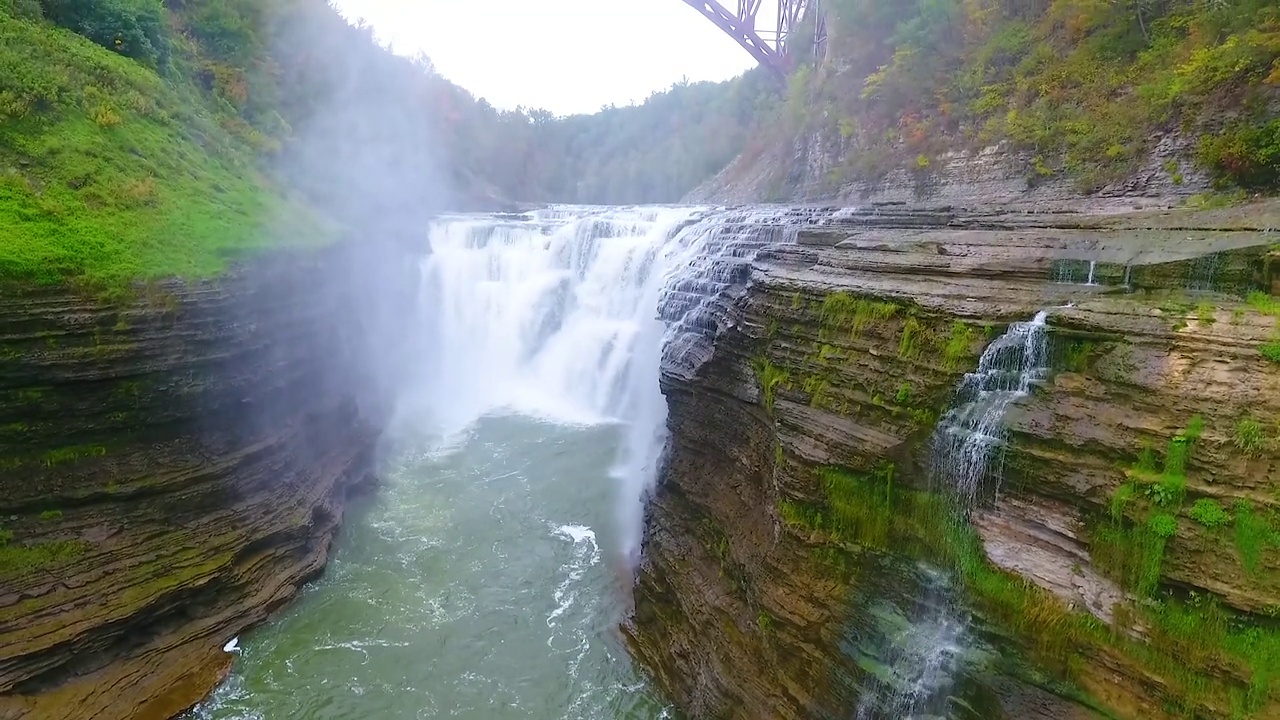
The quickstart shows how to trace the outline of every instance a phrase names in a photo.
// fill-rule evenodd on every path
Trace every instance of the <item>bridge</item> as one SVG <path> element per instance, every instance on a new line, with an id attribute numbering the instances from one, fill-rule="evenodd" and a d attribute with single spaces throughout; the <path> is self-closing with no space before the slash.
<path id="1" fill-rule="evenodd" d="M 759 17 L 763 0 L 737 0 L 737 12 L 733 13 L 718 0 L 684 0 L 685 3 L 696 9 L 742 46 L 762 65 L 770 69 L 783 78 L 795 67 L 793 50 L 802 47 L 806 39 L 803 24 L 810 19 L 813 23 L 811 41 L 816 54 L 822 54 L 826 40 L 825 14 L 819 9 L 819 0 L 769 0 L 777 3 L 776 24 L 768 28 L 768 19 Z"/>

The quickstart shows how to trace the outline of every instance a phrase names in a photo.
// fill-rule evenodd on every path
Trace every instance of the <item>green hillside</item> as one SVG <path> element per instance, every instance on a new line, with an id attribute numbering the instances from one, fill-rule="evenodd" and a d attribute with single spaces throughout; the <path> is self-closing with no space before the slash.
<path id="1" fill-rule="evenodd" d="M 301 240 L 323 240 L 313 222 L 303 232 L 275 233 L 276 224 L 307 223 L 307 217 L 263 173 L 262 154 L 279 141 L 253 125 L 225 96 L 236 89 L 222 83 L 235 69 L 217 64 L 183 28 L 180 14 L 168 19 L 163 49 L 107 40 L 117 51 L 108 50 L 86 37 L 41 18 L 39 5 L 25 2 L 22 14 L 0 1 L 0 238 L 0 276 L 50 282 L 73 279 L 104 288 L 116 287 L 129 278 L 214 275 L 240 253 L 286 237 Z M 125 16 L 145 12 L 147 2 L 101 4 Z M 113 38 L 129 38 L 127 21 L 110 30 Z M 149 10 L 160 17 L 166 11 L 152 3 Z"/>
<path id="2" fill-rule="evenodd" d="M 1134 171 L 1150 154 L 1161 132 L 1175 131 L 1191 141 L 1184 160 L 1207 170 L 1221 186 L 1273 192 L 1280 184 L 1280 4 L 1273 0 L 912 0 L 832 0 L 828 56 L 792 76 L 788 106 L 769 129 L 774 139 L 816 134 L 841 140 L 845 161 L 828 180 L 834 186 L 849 178 L 874 179 L 901 167 L 926 176 L 942 153 L 1004 142 L 1030 155 L 1029 177 L 1067 176 L 1083 191 L 1093 191 Z M 1165 168 L 1176 184 L 1184 169 L 1178 161 Z"/>

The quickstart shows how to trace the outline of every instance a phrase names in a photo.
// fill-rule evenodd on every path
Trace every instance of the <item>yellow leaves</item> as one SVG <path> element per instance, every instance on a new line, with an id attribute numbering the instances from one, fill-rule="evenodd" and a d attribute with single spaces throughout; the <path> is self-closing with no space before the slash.
<path id="1" fill-rule="evenodd" d="M 104 128 L 112 128 L 123 124 L 124 120 L 109 103 L 101 103 L 94 107 L 90 112 L 90 117 L 94 123 Z"/>

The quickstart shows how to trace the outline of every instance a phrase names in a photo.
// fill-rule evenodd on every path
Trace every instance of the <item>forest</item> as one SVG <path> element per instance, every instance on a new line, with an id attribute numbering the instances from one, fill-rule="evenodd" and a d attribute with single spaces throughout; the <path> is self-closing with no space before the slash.
<path id="1" fill-rule="evenodd" d="M 1187 160 L 1210 172 L 1222 187 L 1259 191 L 1275 190 L 1280 183 L 1280 6 L 1272 0 L 916 0 L 908 3 L 876 0 L 827 0 L 830 38 L 825 56 L 791 76 L 786 109 L 751 142 L 785 142 L 814 132 L 841 139 L 844 161 L 828 180 L 833 187 L 848 179 L 874 179 L 898 168 L 926 175 L 943 153 L 1006 143 L 1027 153 L 1030 178 L 1066 175 L 1087 193 L 1130 174 L 1166 134 L 1188 139 Z M 1165 168 L 1176 184 L 1184 170 L 1175 161 Z"/>

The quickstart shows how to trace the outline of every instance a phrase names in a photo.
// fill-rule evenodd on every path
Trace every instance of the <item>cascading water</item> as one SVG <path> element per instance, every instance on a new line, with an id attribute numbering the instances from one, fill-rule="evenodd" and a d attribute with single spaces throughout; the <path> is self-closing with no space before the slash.
<path id="1" fill-rule="evenodd" d="M 718 215 L 710 220 L 691 208 L 553 208 L 514 218 L 466 216 L 439 220 L 430 230 L 431 252 L 423 261 L 422 317 L 431 323 L 434 363 L 415 410 L 445 434 L 459 431 L 488 413 L 505 410 L 568 424 L 625 423 L 625 437 L 612 474 L 619 484 L 619 534 L 621 551 L 634 562 L 640 543 L 643 499 L 654 478 L 665 440 L 666 405 L 658 383 L 661 366 L 696 367 L 701 358 L 699 338 L 713 333 L 726 316 L 721 310 L 725 291 L 746 281 L 754 252 L 766 243 L 784 240 L 789 231 L 760 212 Z"/>
<path id="2" fill-rule="evenodd" d="M 951 500 L 952 522 L 966 522 L 976 505 L 999 492 L 1006 435 L 1004 419 L 1010 405 L 1030 392 L 1033 385 L 1047 374 L 1047 312 L 1041 311 L 1029 322 L 1015 323 L 983 352 L 977 370 L 966 375 L 959 385 L 955 405 L 940 421 L 931 440 L 930 485 Z M 964 651 L 968 619 L 948 585 L 933 571 L 927 571 L 924 594 L 917 606 L 914 621 L 906 632 L 893 639 L 889 659 L 889 678 L 878 678 L 858 706 L 857 720 L 945 717 L 951 689 Z"/>

